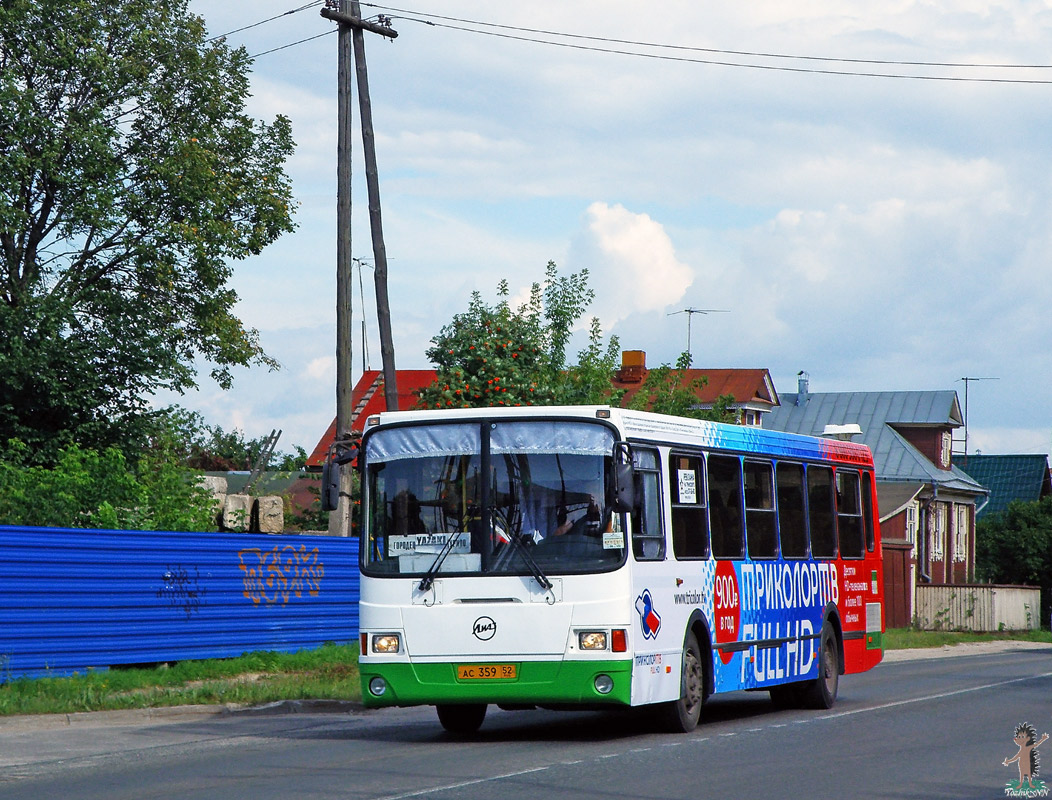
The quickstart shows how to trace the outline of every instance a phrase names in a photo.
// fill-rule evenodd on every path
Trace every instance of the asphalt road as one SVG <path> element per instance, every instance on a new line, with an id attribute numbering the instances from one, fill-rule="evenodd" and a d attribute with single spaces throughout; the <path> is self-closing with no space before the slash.
<path id="1" fill-rule="evenodd" d="M 692 735 L 660 734 L 639 714 L 491 712 L 476 738 L 459 742 L 441 731 L 432 709 L 350 710 L 345 706 L 291 710 L 286 706 L 247 713 L 215 714 L 213 709 L 182 709 L 152 716 L 136 712 L 0 720 L 0 798 L 85 798 L 143 800 L 147 798 L 272 799 L 307 798 L 561 799 L 566 798 L 983 798 L 1004 797 L 1006 783 L 1019 777 L 1015 766 L 1001 763 L 1017 751 L 1012 739 L 1017 724 L 1026 721 L 1052 734 L 1052 647 L 953 656 L 889 659 L 870 673 L 842 678 L 838 705 L 829 712 L 775 710 L 765 693 L 738 693 L 714 698 L 705 707 L 703 723 Z M 1052 740 L 1045 758 L 1052 765 Z"/>

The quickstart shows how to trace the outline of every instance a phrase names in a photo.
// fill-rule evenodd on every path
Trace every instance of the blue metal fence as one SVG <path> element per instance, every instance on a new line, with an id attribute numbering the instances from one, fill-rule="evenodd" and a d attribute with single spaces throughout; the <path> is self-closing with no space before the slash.
<path id="1" fill-rule="evenodd" d="M 296 651 L 330 642 L 349 643 L 357 638 L 359 586 L 356 539 L 315 536 L 84 530 L 0 526 L 0 681 L 25 676 L 59 675 L 116 665 L 236 656 L 254 650 Z"/>

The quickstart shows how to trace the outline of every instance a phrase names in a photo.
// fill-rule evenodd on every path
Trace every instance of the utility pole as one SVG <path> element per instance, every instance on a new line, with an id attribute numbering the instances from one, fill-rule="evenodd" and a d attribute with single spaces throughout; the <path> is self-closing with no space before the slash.
<path id="1" fill-rule="evenodd" d="M 351 90 L 352 57 L 358 61 L 359 92 L 364 81 L 367 93 L 367 78 L 365 74 L 364 45 L 362 30 L 366 29 L 394 38 L 398 34 L 384 26 L 361 21 L 358 0 L 327 0 L 327 6 L 321 10 L 321 15 L 338 23 L 338 81 L 337 256 L 336 318 L 337 332 L 336 355 L 336 442 L 348 441 L 351 436 L 353 405 L 351 377 L 352 371 L 351 327 L 352 321 L 351 178 L 352 107 Z M 374 188 L 376 173 L 370 108 L 367 124 L 363 114 L 363 141 L 368 127 L 367 162 L 371 218 L 375 196 L 375 221 L 372 226 L 374 253 L 379 241 L 376 276 L 378 313 L 386 385 L 394 400 L 388 395 L 388 409 L 398 408 L 386 278 L 386 258 L 379 221 L 379 194 Z M 350 536 L 352 478 L 349 464 L 340 466 L 339 508 L 330 516 L 329 533 L 341 536 Z M 368 106 L 368 95 L 362 101 L 363 108 Z"/>
<path id="2" fill-rule="evenodd" d="M 387 282 L 387 266 L 386 251 L 383 237 L 379 188 L 364 39 L 364 29 L 394 39 L 398 34 L 389 25 L 389 21 L 381 17 L 381 23 L 373 23 L 361 20 L 359 0 L 340 0 L 339 11 L 327 7 L 320 10 L 323 17 L 339 22 L 341 37 L 349 30 L 351 34 L 357 81 L 369 204 L 370 227 L 374 258 L 374 280 L 381 347 L 382 368 L 384 376 L 386 409 L 398 410 L 397 384 Z M 350 86 L 341 82 L 339 93 L 350 92 Z"/>

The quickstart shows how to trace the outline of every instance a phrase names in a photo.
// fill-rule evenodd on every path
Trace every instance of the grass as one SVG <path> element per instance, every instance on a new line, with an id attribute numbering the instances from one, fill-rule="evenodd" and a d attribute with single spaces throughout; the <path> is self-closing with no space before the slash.
<path id="1" fill-rule="evenodd" d="M 939 647 L 970 642 L 985 642 L 1001 640 L 1019 640 L 1052 643 L 1052 631 L 1047 630 L 1027 631 L 1009 631 L 982 633 L 947 631 L 925 631 L 912 628 L 888 629 L 884 637 L 884 647 L 889 650 Z"/>
<path id="2" fill-rule="evenodd" d="M 317 649 L 295 653 L 253 652 L 237 658 L 178 662 L 169 666 L 142 668 L 118 668 L 65 677 L 14 680 L 0 685 L 0 715 L 64 713 L 199 704 L 257 705 L 286 699 L 329 699 L 356 701 L 361 699 L 357 662 L 358 646 L 354 645 L 327 645 Z M 1047 630 L 1023 632 L 975 633 L 906 629 L 888 629 L 884 640 L 886 649 L 922 648 L 1001 639 L 1017 639 L 1052 643 L 1052 632 Z"/>
<path id="3" fill-rule="evenodd" d="M 253 652 L 237 658 L 178 662 L 172 665 L 141 668 L 117 668 L 64 677 L 13 680 L 0 685 L 0 715 L 61 713 L 200 704 L 255 705 L 287 699 L 326 699 L 361 700 L 357 662 L 358 649 L 356 645 L 326 645 L 320 648 L 293 653 Z"/>

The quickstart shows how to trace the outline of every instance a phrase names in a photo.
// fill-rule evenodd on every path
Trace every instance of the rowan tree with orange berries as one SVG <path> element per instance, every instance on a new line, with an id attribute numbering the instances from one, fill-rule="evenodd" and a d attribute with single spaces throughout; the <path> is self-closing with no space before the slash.
<path id="1" fill-rule="evenodd" d="M 598 319 L 591 319 L 587 345 L 578 353 L 578 364 L 567 364 L 566 352 L 575 327 L 595 295 L 588 285 L 588 270 L 561 277 L 554 262 L 547 263 L 545 281 L 532 284 L 529 299 L 517 308 L 510 306 L 508 281 L 502 279 L 497 286 L 498 301 L 494 306 L 486 303 L 479 292 L 473 292 L 467 311 L 455 315 L 433 340 L 426 354 L 438 371 L 436 381 L 421 392 L 418 405 L 425 408 L 463 408 L 496 406 L 551 405 L 617 402 L 609 381 L 619 361 L 619 341 L 613 336 L 604 347 Z"/>

